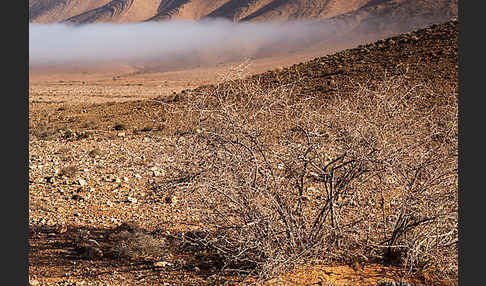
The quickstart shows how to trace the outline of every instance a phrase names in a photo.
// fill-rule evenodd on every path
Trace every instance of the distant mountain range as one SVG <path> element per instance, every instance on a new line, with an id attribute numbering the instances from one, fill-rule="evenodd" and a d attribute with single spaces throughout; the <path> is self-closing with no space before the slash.
<path id="1" fill-rule="evenodd" d="M 211 18 L 225 18 L 235 22 L 286 21 L 308 19 L 332 21 L 350 25 L 363 24 L 377 26 L 384 25 L 402 24 L 417 25 L 443 22 L 458 16 L 458 0 L 449 0 L 29 0 L 29 23 L 53 23 L 62 22 L 83 24 L 90 23 L 110 22 L 115 23 L 126 23 L 150 21 L 163 21 L 179 19 L 201 20 Z"/>

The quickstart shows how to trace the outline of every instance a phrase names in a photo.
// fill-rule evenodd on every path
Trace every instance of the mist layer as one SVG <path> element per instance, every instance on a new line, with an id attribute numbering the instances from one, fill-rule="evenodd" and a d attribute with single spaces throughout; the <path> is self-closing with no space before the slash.
<path id="1" fill-rule="evenodd" d="M 181 61 L 192 62 L 244 57 L 250 57 L 304 47 L 321 40 L 330 34 L 323 25 L 307 22 L 269 23 L 235 23 L 224 20 L 215 20 L 198 22 L 177 20 L 166 22 L 148 22 L 129 24 L 89 24 L 85 25 L 53 24 L 29 24 L 29 63 L 31 67 L 47 65 L 92 64 L 100 64 L 109 62 L 132 63 L 141 63 L 155 61 Z"/>

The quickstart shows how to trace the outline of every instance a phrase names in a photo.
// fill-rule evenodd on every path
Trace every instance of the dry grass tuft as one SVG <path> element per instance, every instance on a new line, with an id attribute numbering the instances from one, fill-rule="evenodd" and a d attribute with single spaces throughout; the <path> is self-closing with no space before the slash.
<path id="1" fill-rule="evenodd" d="M 29 127 L 29 131 L 30 135 L 34 136 L 39 139 L 42 140 L 48 140 L 52 138 L 58 131 L 58 130 L 46 124 L 39 124 L 35 126 L 30 128 Z"/>
<path id="2" fill-rule="evenodd" d="M 118 259 L 141 260 L 150 260 L 159 259 L 164 256 L 166 246 L 166 242 L 164 238 L 148 233 L 136 226 L 128 224 L 123 224 L 113 230 L 113 232 L 109 236 L 110 245 L 108 251 L 107 249 L 108 256 Z"/>
<path id="3" fill-rule="evenodd" d="M 73 165 L 68 165 L 70 166 L 63 167 L 60 171 L 58 175 L 60 176 L 73 177 L 79 172 L 79 170 L 77 166 Z"/>
<path id="4" fill-rule="evenodd" d="M 97 147 L 92 149 L 88 152 L 88 154 L 90 157 L 95 158 L 97 156 L 102 156 L 103 154 L 103 153 L 100 148 Z"/>

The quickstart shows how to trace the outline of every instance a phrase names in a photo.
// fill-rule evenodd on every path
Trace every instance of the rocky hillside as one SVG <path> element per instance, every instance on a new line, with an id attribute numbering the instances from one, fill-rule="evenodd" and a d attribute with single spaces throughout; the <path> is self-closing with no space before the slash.
<path id="1" fill-rule="evenodd" d="M 405 74 L 410 85 L 423 84 L 432 87 L 431 94 L 457 92 L 458 84 L 458 23 L 455 19 L 439 25 L 432 25 L 426 28 L 342 51 L 334 54 L 318 58 L 281 69 L 273 70 L 252 76 L 245 80 L 258 81 L 262 87 L 271 88 L 279 85 L 290 84 L 294 85 L 294 94 L 301 98 L 317 95 L 322 98 L 331 97 L 337 93 L 352 95 L 359 90 L 359 84 L 372 87 L 376 83 L 382 82 L 385 77 L 394 75 Z M 159 112 L 160 105 L 157 101 L 143 101 L 87 105 L 81 114 L 78 109 L 63 108 L 56 112 L 58 118 L 77 118 L 71 122 L 60 120 L 51 122 L 51 128 L 64 129 L 70 129 L 81 132 L 91 129 L 89 122 L 96 122 L 96 126 L 103 132 L 109 132 L 117 122 L 131 122 L 127 127 L 153 125 L 153 114 Z M 30 120 L 31 130 L 35 130 L 38 125 L 42 125 L 45 118 L 32 114 Z M 162 96 L 159 100 L 177 103 L 177 99 L 183 99 L 179 104 L 183 104 L 184 91 L 174 97 Z M 216 87 L 210 85 L 200 87 L 194 90 L 186 90 L 185 92 L 200 93 Z"/>
<path id="2" fill-rule="evenodd" d="M 330 97 L 337 93 L 352 95 L 361 83 L 371 86 L 387 77 L 399 75 L 405 75 L 410 85 L 419 84 L 425 84 L 433 88 L 437 94 L 453 92 L 457 92 L 458 74 L 458 50 L 457 46 L 458 34 L 458 27 L 457 20 L 452 20 L 445 23 L 432 25 L 424 29 L 402 34 L 375 42 L 322 57 L 281 69 L 270 71 L 250 77 L 246 80 L 255 81 L 267 88 L 273 88 L 279 85 L 293 85 L 295 93 L 301 97 L 311 96 Z M 195 90 L 195 92 L 204 92 L 209 89 L 216 88 L 213 86 L 204 86 Z"/>

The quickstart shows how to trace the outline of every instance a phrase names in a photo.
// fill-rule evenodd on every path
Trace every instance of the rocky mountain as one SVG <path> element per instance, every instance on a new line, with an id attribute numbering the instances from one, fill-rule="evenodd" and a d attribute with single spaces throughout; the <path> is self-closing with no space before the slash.
<path id="1" fill-rule="evenodd" d="M 456 17 L 458 13 L 458 0 L 452 0 L 110 0 L 29 0 L 29 22 L 34 23 L 54 23 L 58 22 L 81 23 L 94 23 L 105 22 L 124 23 L 148 21 L 161 21 L 175 19 L 201 20 L 211 18 L 225 18 L 236 22 L 281 21 L 287 21 L 307 19 L 329 19 L 346 23 L 373 23 L 386 18 L 386 22 L 405 22 L 411 19 L 416 22 L 418 18 L 426 24 L 445 21 L 452 17 Z"/>

